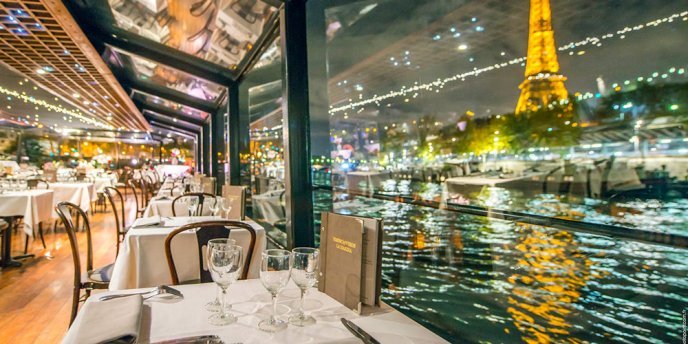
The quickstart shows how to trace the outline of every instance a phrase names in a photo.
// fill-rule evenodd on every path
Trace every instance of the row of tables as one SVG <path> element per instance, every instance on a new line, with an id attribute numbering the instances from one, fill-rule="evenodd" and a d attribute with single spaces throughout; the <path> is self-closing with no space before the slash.
<path id="1" fill-rule="evenodd" d="M 340 318 L 348 318 L 383 343 L 444 343 L 444 340 L 386 304 L 371 315 L 359 316 L 329 296 L 314 289 L 309 291 L 305 306 L 306 311 L 315 317 L 317 321 L 315 325 L 304 327 L 291 326 L 285 331 L 273 334 L 266 333 L 257 329 L 257 323 L 270 313 L 270 297 L 259 281 L 262 253 L 266 248 L 267 242 L 264 228 L 250 219 L 245 219 L 256 230 L 256 247 L 250 261 L 248 280 L 236 282 L 229 288 L 228 302 L 232 304 L 232 311 L 239 319 L 237 323 L 221 327 L 210 325 L 207 318 L 212 314 L 205 310 L 205 304 L 216 296 L 216 286 L 210 283 L 175 286 L 183 293 L 184 297 L 173 301 L 152 299 L 143 302 L 138 342 L 153 342 L 191 336 L 211 334 L 220 336 L 224 342 L 263 343 L 325 342 L 352 343 L 360 342 L 340 323 Z M 186 216 L 171 217 L 172 198 L 169 189 L 171 185 L 166 184 L 150 202 L 142 219 L 136 219 L 127 233 L 113 267 L 108 294 L 133 293 L 149 290 L 161 284 L 170 285 L 171 279 L 164 252 L 164 240 L 172 230 L 188 223 L 219 219 L 211 216 L 190 217 Z M 190 231 L 178 235 L 172 243 L 172 251 L 181 281 L 198 279 L 200 270 L 196 235 Z M 92 318 L 87 310 L 98 307 L 117 307 L 105 303 L 114 301 L 99 301 L 100 293 L 89 298 L 78 315 L 66 338 L 77 338 L 85 327 L 90 334 L 105 331 L 117 318 L 107 322 Z M 299 291 L 292 281 L 278 298 L 278 313 L 283 316 L 297 309 Z M 250 234 L 244 229 L 233 229 L 230 235 L 247 253 Z M 161 216 L 161 225 L 141 227 L 137 226 L 148 216 Z M 187 213 L 181 208 L 181 213 Z"/>

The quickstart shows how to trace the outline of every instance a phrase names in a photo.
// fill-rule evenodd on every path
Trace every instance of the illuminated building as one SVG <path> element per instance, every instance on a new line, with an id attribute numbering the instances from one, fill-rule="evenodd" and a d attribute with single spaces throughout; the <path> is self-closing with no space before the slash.
<path id="1" fill-rule="evenodd" d="M 525 79 L 519 87 L 521 92 L 515 112 L 520 113 L 535 110 L 554 101 L 562 100 L 568 98 L 568 93 L 564 85 L 565 77 L 559 73 L 559 66 L 554 39 L 554 33 L 551 21 L 551 10 L 549 0 L 531 0 L 529 26 L 528 48 L 525 75 Z"/>

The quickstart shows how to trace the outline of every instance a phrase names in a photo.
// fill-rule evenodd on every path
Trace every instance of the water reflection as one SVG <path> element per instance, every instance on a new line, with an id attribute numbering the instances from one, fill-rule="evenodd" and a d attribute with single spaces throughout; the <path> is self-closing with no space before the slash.
<path id="1" fill-rule="evenodd" d="M 385 226 L 383 269 L 383 300 L 453 342 L 598 342 L 605 341 L 628 342 L 679 341 L 681 305 L 688 304 L 688 251 L 618 240 L 475 216 L 407 204 L 338 194 L 334 211 L 383 218 Z M 556 204 L 554 197 L 542 196 L 542 204 Z M 316 192 L 316 200 L 332 196 L 326 192 Z M 415 190 L 417 186 L 403 185 Z"/>

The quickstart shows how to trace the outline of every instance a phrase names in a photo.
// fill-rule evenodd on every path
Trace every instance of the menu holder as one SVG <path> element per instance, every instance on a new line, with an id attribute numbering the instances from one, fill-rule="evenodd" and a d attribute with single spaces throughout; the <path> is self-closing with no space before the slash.
<path id="1" fill-rule="evenodd" d="M 321 269 L 318 285 L 318 289 L 343 304 L 348 308 L 359 314 L 371 312 L 380 306 L 381 279 L 382 237 L 382 221 L 378 219 L 329 213 L 322 213 L 322 220 L 320 242 Z"/>

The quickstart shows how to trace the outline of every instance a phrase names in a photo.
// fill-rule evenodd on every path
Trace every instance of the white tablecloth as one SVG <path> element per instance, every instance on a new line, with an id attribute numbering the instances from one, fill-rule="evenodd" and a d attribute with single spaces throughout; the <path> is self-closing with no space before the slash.
<path id="1" fill-rule="evenodd" d="M 167 176 L 178 177 L 183 175 L 189 171 L 190 166 L 180 165 L 156 165 L 155 168 L 162 178 L 162 176 Z"/>
<path id="2" fill-rule="evenodd" d="M 114 290 L 148 287 L 172 283 L 164 251 L 164 240 L 171 231 L 187 223 L 192 219 L 197 222 L 218 219 L 220 217 L 179 217 L 171 219 L 166 219 L 165 227 L 151 228 L 134 228 L 136 223 L 127 233 L 114 266 L 109 289 Z M 196 234 L 189 232 L 177 234 L 172 243 L 172 250 L 180 281 L 198 279 L 199 273 L 199 261 Z M 256 241 L 253 255 L 249 269 L 248 278 L 255 278 L 259 276 L 261 253 L 265 250 L 266 244 L 265 232 L 263 227 L 252 221 L 246 221 L 256 230 Z M 241 229 L 232 229 L 230 237 L 236 240 L 238 245 L 242 246 L 246 255 L 250 238 L 248 231 Z"/>
<path id="3" fill-rule="evenodd" d="M 93 177 L 94 186 L 95 192 L 99 193 L 103 193 L 106 186 L 107 187 L 113 187 L 116 185 L 117 181 L 117 177 L 114 175 L 108 175 L 104 176 L 99 176 Z"/>
<path id="4" fill-rule="evenodd" d="M 142 217 L 150 217 L 155 216 L 170 217 L 174 216 L 172 209 L 173 200 L 176 196 L 172 197 L 168 196 L 164 196 L 164 199 L 160 199 L 161 195 L 150 201 L 144 212 Z M 175 209 L 177 216 L 183 216 L 188 215 L 188 208 L 185 199 L 180 199 L 175 205 Z M 210 199 L 205 199 L 202 214 L 204 216 L 211 216 L 212 214 L 210 206 L 214 200 Z"/>
<path id="5" fill-rule="evenodd" d="M 271 311 L 270 296 L 258 279 L 234 282 L 228 289 L 228 302 L 232 304 L 232 313 L 239 319 L 236 323 L 221 327 L 210 325 L 207 320 L 211 313 L 205 310 L 204 304 L 216 297 L 216 284 L 181 285 L 174 287 L 183 293 L 184 298 L 174 302 L 149 300 L 144 303 L 151 309 L 143 311 L 139 342 L 153 342 L 191 336 L 211 334 L 218 335 L 225 343 L 362 343 L 341 324 L 340 318 L 347 318 L 382 343 L 400 344 L 405 343 L 447 343 L 446 341 L 399 312 L 384 304 L 373 314 L 362 316 L 357 315 L 327 295 L 314 289 L 308 291 L 304 306 L 306 313 L 312 315 L 317 320 L 314 325 L 303 327 L 289 325 L 286 330 L 272 334 L 260 331 L 257 327 L 258 322 L 268 317 Z M 278 318 L 285 320 L 298 309 L 299 289 L 291 282 L 278 296 Z M 100 293 L 87 299 L 87 303 L 99 302 Z M 75 321 L 77 325 L 83 321 L 83 313 L 79 313 Z M 102 319 L 102 327 L 108 326 L 108 319 Z"/>
<path id="6" fill-rule="evenodd" d="M 91 202 L 96 199 L 95 188 L 93 183 L 79 182 L 58 182 L 48 184 L 55 193 L 53 198 L 54 206 L 61 202 L 66 201 L 75 204 L 81 208 L 84 212 L 88 212 L 90 210 Z"/>
<path id="7" fill-rule="evenodd" d="M 0 194 L 0 217 L 7 216 L 24 216 L 24 231 L 29 235 L 33 235 L 33 230 L 39 222 L 46 221 L 50 221 L 53 207 L 53 202 L 54 192 L 51 190 L 25 190 Z"/>

